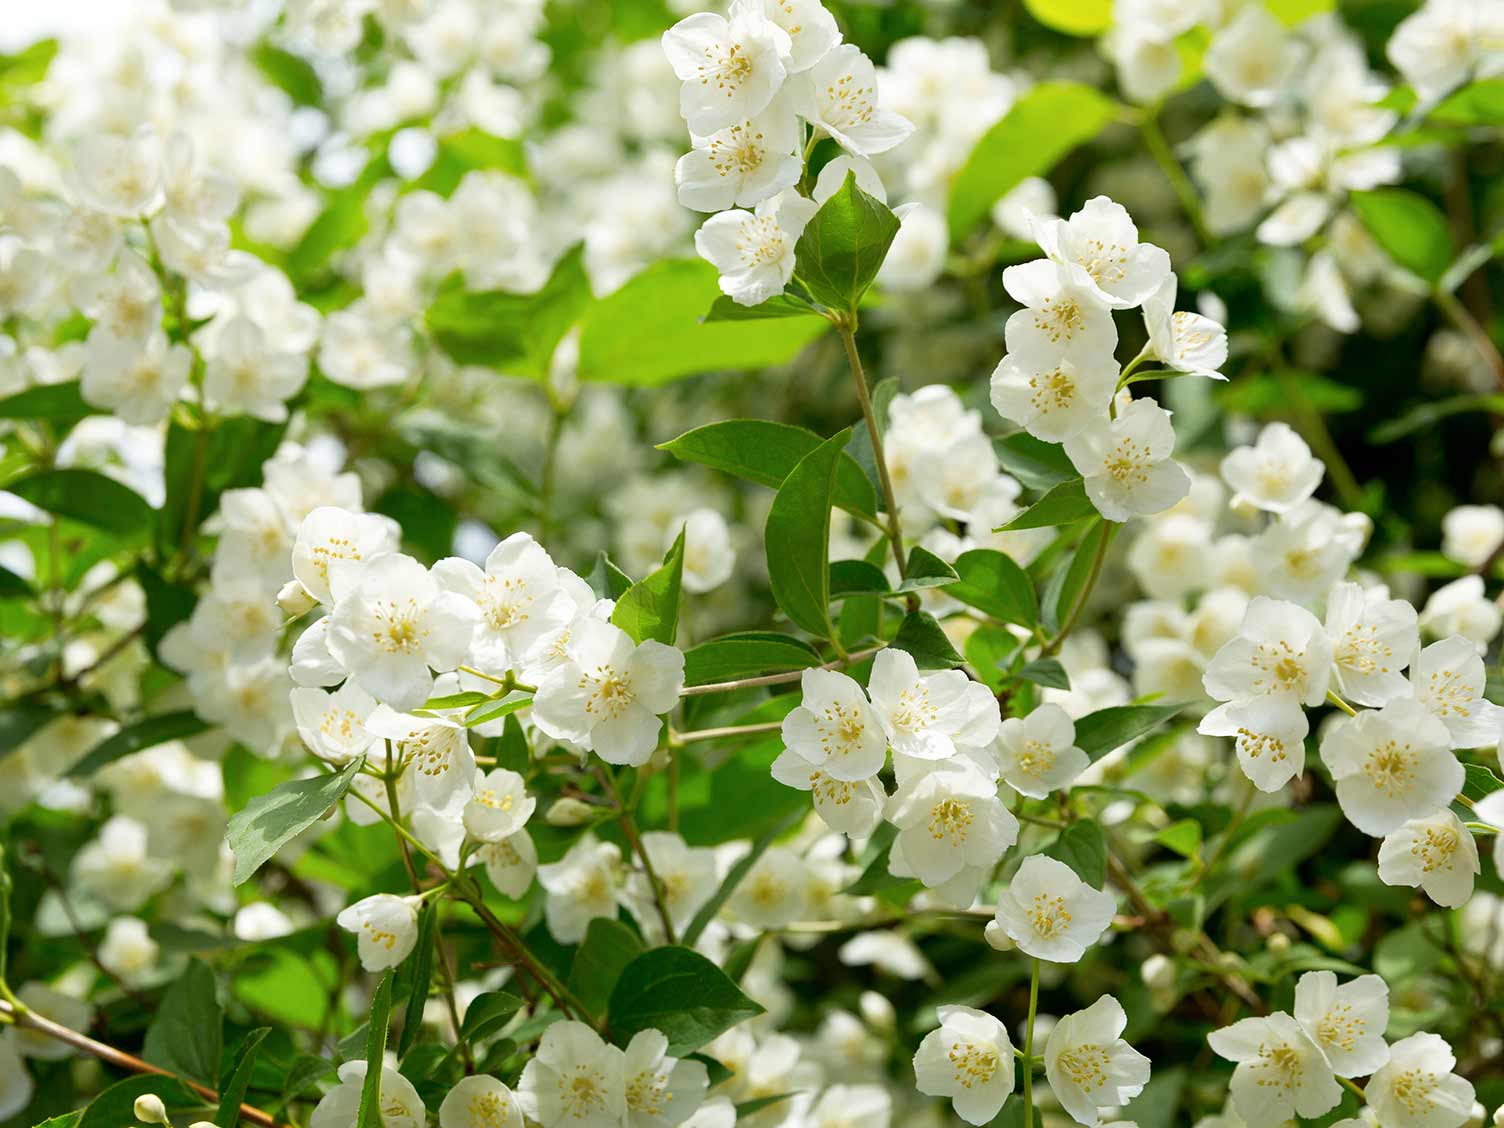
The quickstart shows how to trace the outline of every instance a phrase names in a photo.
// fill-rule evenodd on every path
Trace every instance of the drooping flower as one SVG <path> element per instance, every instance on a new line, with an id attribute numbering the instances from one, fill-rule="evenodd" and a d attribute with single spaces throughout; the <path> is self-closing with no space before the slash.
<path id="1" fill-rule="evenodd" d="M 696 253 L 718 269 L 720 290 L 740 305 L 755 306 L 781 292 L 794 273 L 796 246 L 805 227 L 817 210 L 816 203 L 788 189 L 758 203 L 754 213 L 734 208 L 711 216 L 695 234 Z"/>
<path id="2" fill-rule="evenodd" d="M 1477 847 L 1471 832 L 1451 810 L 1441 809 L 1430 815 L 1408 820 L 1384 837 L 1378 853 L 1378 875 L 1385 884 L 1419 888 L 1437 904 L 1447 908 L 1460 908 L 1472 895 L 1475 878 L 1481 871 Z"/>
<path id="3" fill-rule="evenodd" d="M 356 935 L 359 958 L 364 969 L 373 973 L 399 965 L 412 950 L 417 940 L 417 899 L 382 893 L 365 898 L 347 907 L 338 914 L 336 922 L 340 927 Z"/>

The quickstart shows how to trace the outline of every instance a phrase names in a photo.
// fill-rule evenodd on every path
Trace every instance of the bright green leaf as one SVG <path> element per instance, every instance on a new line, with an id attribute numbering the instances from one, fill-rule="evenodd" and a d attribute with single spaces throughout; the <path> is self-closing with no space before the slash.
<path id="1" fill-rule="evenodd" d="M 797 243 L 795 275 L 819 302 L 833 310 L 854 312 L 867 289 L 873 283 L 900 225 L 898 219 L 885 204 L 858 188 L 854 172 L 848 172 L 842 186 L 821 205 L 804 229 Z"/>
<path id="2" fill-rule="evenodd" d="M 1038 608 L 1033 585 L 1025 571 L 1007 555 L 996 550 L 983 548 L 969 550 L 956 559 L 954 567 L 960 581 L 945 586 L 946 594 L 981 611 L 997 621 L 1031 627 L 1037 622 Z"/>
<path id="3" fill-rule="evenodd" d="M 394 972 L 388 971 L 382 978 L 373 996 L 367 1030 L 365 1057 L 367 1069 L 362 1088 L 356 1128 L 383 1128 L 384 1120 L 380 1105 L 382 1077 L 384 1069 L 384 1055 L 388 1034 L 393 988 Z"/>
<path id="4" fill-rule="evenodd" d="M 653 640 L 672 646 L 676 640 L 685 548 L 686 528 L 681 528 L 662 566 L 631 587 L 616 601 L 611 621 L 638 642 Z"/>
<path id="5" fill-rule="evenodd" d="M 1438 208 L 1424 197 L 1404 189 L 1382 188 L 1350 193 L 1349 203 L 1363 224 L 1379 244 L 1396 263 L 1432 285 L 1440 281 L 1454 257 L 1454 244 L 1447 220 Z"/>
<path id="6" fill-rule="evenodd" d="M 907 614 L 890 645 L 910 654 L 920 669 L 938 669 L 953 668 L 964 664 L 964 659 L 955 650 L 937 620 L 927 612 L 915 611 Z"/>
<path id="7" fill-rule="evenodd" d="M 823 661 L 813 648 L 794 636 L 772 632 L 745 632 L 720 637 L 695 646 L 685 652 L 685 684 L 691 687 L 818 666 Z"/>
<path id="8" fill-rule="evenodd" d="M 343 796 L 364 763 L 364 757 L 359 757 L 339 771 L 306 779 L 291 780 L 256 798 L 229 819 L 226 838 L 235 856 L 233 884 L 238 885 L 247 880 L 285 844 L 320 818 Z"/>
<path id="9" fill-rule="evenodd" d="M 568 980 L 570 991 L 595 1015 L 604 1014 L 614 988 L 625 970 L 646 948 L 636 932 L 616 920 L 597 916 L 589 922 L 586 935 L 575 953 Z"/>
<path id="10" fill-rule="evenodd" d="M 774 599 L 792 622 L 818 637 L 827 638 L 832 632 L 829 617 L 830 588 L 828 566 L 830 516 L 837 472 L 850 434 L 849 429 L 837 433 L 799 461 L 781 485 L 769 511 L 765 528 L 765 547 L 770 584 Z"/>
<path id="11" fill-rule="evenodd" d="M 1110 27 L 1112 22 L 1112 0 L 1025 0 L 1025 6 L 1034 17 L 1046 26 L 1069 35 L 1087 37 L 1099 35 Z"/>
<path id="12" fill-rule="evenodd" d="M 1133 705 L 1108 707 L 1088 714 L 1075 722 L 1076 745 L 1095 761 L 1117 748 L 1148 733 L 1183 710 L 1184 704 L 1165 705 Z"/>
<path id="13" fill-rule="evenodd" d="M 147 502 L 125 485 L 94 471 L 70 468 L 39 471 L 7 485 L 7 490 L 43 510 L 121 536 L 129 536 L 145 532 L 151 525 L 155 514 Z"/>
<path id="14" fill-rule="evenodd" d="M 217 987 L 213 971 L 199 959 L 192 957 L 184 969 L 169 985 L 147 1031 L 142 1055 L 146 1060 L 179 1075 L 213 1086 L 217 1085 L 222 1045 L 222 1011 L 217 998 Z"/>
<path id="15" fill-rule="evenodd" d="M 1041 498 L 995 531 L 1013 531 L 1027 529 L 1059 526 L 1087 517 L 1096 515 L 1097 511 L 1085 494 L 1083 479 L 1077 478 L 1053 487 Z"/>

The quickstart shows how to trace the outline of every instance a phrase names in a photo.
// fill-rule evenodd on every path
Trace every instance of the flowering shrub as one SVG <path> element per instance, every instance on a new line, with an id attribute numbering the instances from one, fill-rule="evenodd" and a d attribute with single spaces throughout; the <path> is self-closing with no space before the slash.
<path id="1" fill-rule="evenodd" d="M 867 1128 L 907 1125 L 1474 1128 L 1504 1124 L 1504 785 L 1500 778 L 1501 352 L 1504 6 L 1492 0 L 1030 0 L 1012 5 L 737 0 L 707 12 L 677 0 L 292 0 L 251 4 L 126 4 L 121 28 L 42 41 L 0 59 L 0 612 L 5 661 L 0 727 L 0 1124 L 33 1127 Z"/>

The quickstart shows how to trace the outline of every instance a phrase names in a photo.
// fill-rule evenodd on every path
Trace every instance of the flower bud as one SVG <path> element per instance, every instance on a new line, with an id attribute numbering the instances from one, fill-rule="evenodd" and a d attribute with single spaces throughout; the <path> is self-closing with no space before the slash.
<path id="1" fill-rule="evenodd" d="M 1281 955 L 1288 951 L 1292 942 L 1289 936 L 1285 933 L 1276 931 L 1270 934 L 1266 941 L 1266 948 L 1272 955 Z"/>
<path id="2" fill-rule="evenodd" d="M 1167 991 L 1175 987 L 1176 975 L 1173 961 L 1165 955 L 1157 953 L 1150 956 L 1143 962 L 1140 973 L 1142 981 L 1151 991 Z"/>
<path id="3" fill-rule="evenodd" d="M 136 1098 L 133 1107 L 133 1113 L 137 1120 L 150 1124 L 170 1125 L 164 1104 L 160 1097 L 152 1093 L 146 1093 Z"/>
<path id="4" fill-rule="evenodd" d="M 566 797 L 555 801 L 545 814 L 545 820 L 549 825 L 557 827 L 572 827 L 582 825 L 594 816 L 594 808 L 589 804 L 577 799 Z"/>
<path id="5" fill-rule="evenodd" d="M 893 1030 L 896 1023 L 896 1016 L 892 1004 L 885 996 L 869 990 L 862 993 L 859 999 L 859 1010 L 864 1020 L 877 1031 L 887 1032 Z"/>
<path id="6" fill-rule="evenodd" d="M 984 937 L 989 945 L 998 951 L 1003 952 L 1012 951 L 1017 946 L 998 922 L 994 920 L 988 921 L 984 929 Z"/>
<path id="7" fill-rule="evenodd" d="M 1468 1119 L 1464 1123 L 1462 1128 L 1484 1128 L 1488 1118 L 1486 1110 L 1480 1101 L 1474 1100 Z"/>
<path id="8" fill-rule="evenodd" d="M 295 617 L 301 616 L 317 605 L 317 601 L 298 580 L 290 580 L 280 590 L 276 598 L 278 606 L 285 614 Z"/>

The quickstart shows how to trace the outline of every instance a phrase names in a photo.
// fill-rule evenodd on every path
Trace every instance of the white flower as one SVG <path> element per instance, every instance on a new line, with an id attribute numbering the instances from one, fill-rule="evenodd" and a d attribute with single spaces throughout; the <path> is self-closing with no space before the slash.
<path id="1" fill-rule="evenodd" d="M 519 899 L 526 893 L 538 869 L 536 849 L 527 831 L 523 830 L 505 840 L 483 844 L 476 853 L 484 866 L 493 885 L 504 895 L 515 900 Z"/>
<path id="2" fill-rule="evenodd" d="M 224 414 L 248 414 L 264 421 L 281 422 L 288 417 L 284 402 L 302 389 L 307 377 L 307 359 L 301 355 L 280 351 L 273 347 L 256 324 L 246 317 L 234 317 L 216 334 L 214 356 L 206 363 L 204 375 L 204 395 L 210 407 Z"/>
<path id="3" fill-rule="evenodd" d="M 1143 302 L 1143 314 L 1154 354 L 1166 367 L 1176 371 L 1222 380 L 1227 379 L 1219 372 L 1228 355 L 1227 333 L 1223 325 L 1199 313 L 1175 310 L 1177 283 L 1175 275 L 1171 273 L 1158 290 Z"/>
<path id="4" fill-rule="evenodd" d="M 943 272 L 949 247 L 949 231 L 944 215 L 939 211 L 922 203 L 914 202 L 900 206 L 893 210 L 901 225 L 876 276 L 878 285 L 891 292 L 921 292 L 933 285 Z"/>
<path id="5" fill-rule="evenodd" d="M 480 610 L 480 620 L 470 643 L 469 660 L 484 672 L 502 672 L 519 668 L 524 655 L 546 634 L 565 626 L 575 615 L 574 603 L 562 589 L 558 566 L 530 534 L 519 532 L 506 537 L 489 552 L 483 569 L 460 557 L 449 557 L 434 564 L 433 573 L 440 586 L 473 602 Z"/>
<path id="6" fill-rule="evenodd" d="M 16 993 L 19 1001 L 32 1010 L 76 1031 L 88 1030 L 94 1021 L 95 1008 L 85 1000 L 37 981 L 31 981 L 23 984 Z M 56 1061 L 65 1059 L 76 1052 L 74 1048 L 33 1029 L 17 1026 L 11 1035 L 16 1052 L 23 1057 L 35 1060 Z"/>
<path id="7" fill-rule="evenodd" d="M 1263 580 L 1263 586 L 1270 594 L 1304 603 L 1316 602 L 1341 578 L 1361 550 L 1371 526 L 1364 514 L 1344 514 L 1332 507 L 1310 499 L 1289 512 L 1279 514 L 1250 544 L 1252 563 Z"/>
<path id="8" fill-rule="evenodd" d="M 1390 60 L 1425 102 L 1431 102 L 1467 81 L 1479 63 L 1487 61 L 1489 72 L 1497 72 L 1499 63 L 1499 41 L 1504 32 L 1504 19 L 1497 7 L 1486 0 L 1430 0 L 1399 23 L 1387 43 L 1386 52 Z"/>
<path id="9" fill-rule="evenodd" d="M 1448 557 L 1473 569 L 1480 568 L 1504 546 L 1504 509 L 1491 505 L 1465 505 L 1452 508 L 1442 520 L 1443 536 L 1442 553 Z"/>
<path id="10" fill-rule="evenodd" d="M 1313 457 L 1307 443 L 1285 423 L 1277 422 L 1264 426 L 1255 445 L 1236 448 L 1222 459 L 1221 476 L 1235 492 L 1231 504 L 1235 507 L 1251 505 L 1272 513 L 1286 513 L 1311 497 L 1324 476 L 1324 465 Z"/>
<path id="11" fill-rule="evenodd" d="M 692 133 L 704 136 L 758 115 L 767 107 L 785 81 L 786 69 L 782 60 L 792 50 L 789 34 L 759 12 L 744 7 L 734 11 L 731 20 L 704 11 L 685 18 L 663 33 L 662 46 L 677 77 L 681 80 L 680 109 Z"/>
<path id="12" fill-rule="evenodd" d="M 121 341 L 140 342 L 161 329 L 163 309 L 160 283 L 151 266 L 133 251 L 123 249 L 117 257 L 112 272 L 78 276 L 71 285 L 70 292 L 75 303 L 94 322 L 89 337 L 91 345 L 101 338 L 114 338 Z"/>
<path id="13" fill-rule="evenodd" d="M 452 671 L 463 661 L 481 614 L 474 603 L 460 595 L 442 590 L 434 575 L 411 557 L 389 552 L 361 562 L 358 571 L 347 573 L 348 585 L 337 584 L 327 637 L 329 652 L 349 670 L 354 681 L 374 697 L 400 711 L 417 707 L 431 695 L 434 671 Z"/>
<path id="14" fill-rule="evenodd" d="M 124 219 L 140 218 L 155 210 L 162 201 L 161 143 L 152 126 L 142 126 L 133 134 L 124 136 L 95 132 L 84 137 L 75 148 L 70 186 L 79 199 L 90 208 Z"/>
<path id="15" fill-rule="evenodd" d="M 1313 1118 L 1326 1113 L 1340 1101 L 1342 1090 L 1323 1054 L 1289 1014 L 1277 1012 L 1266 1017 L 1251 1017 L 1210 1033 L 1208 1043 L 1215 1053 L 1237 1064 L 1230 1086 L 1233 1107 L 1250 1128 L 1274 1128 L 1293 1118 Z"/>
<path id="16" fill-rule="evenodd" d="M 314 755 L 335 766 L 343 766 L 366 751 L 377 738 L 364 725 L 376 706 L 375 700 L 352 681 L 332 693 L 316 688 L 299 687 L 291 692 L 290 701 L 299 736 Z"/>
<path id="17" fill-rule="evenodd" d="M 693 136 L 693 150 L 679 159 L 673 173 L 680 203 L 696 211 L 715 212 L 735 206 L 749 208 L 796 184 L 804 169 L 800 153 L 801 133 L 796 116 L 780 98 L 753 119 L 736 122 L 705 136 Z"/>
<path id="18" fill-rule="evenodd" d="M 1402 672 L 1413 661 L 1420 646 L 1415 608 L 1406 600 L 1386 599 L 1351 582 L 1334 586 L 1327 598 L 1325 630 L 1333 645 L 1334 677 L 1341 695 L 1349 702 L 1377 707 L 1410 691 Z"/>
<path id="19" fill-rule="evenodd" d="M 365 728 L 375 736 L 389 742 L 404 779 L 410 782 L 418 802 L 442 814 L 458 816 L 473 793 L 477 772 L 466 729 L 449 719 L 400 713 L 384 703 L 377 706 L 365 720 Z"/>
<path id="20" fill-rule="evenodd" d="M 1106 520 L 1122 522 L 1133 516 L 1159 513 L 1185 498 L 1191 483 L 1184 469 L 1171 459 L 1175 438 L 1169 414 L 1150 398 L 1135 399 L 1113 419 L 1098 417 L 1077 434 L 1065 440 L 1064 448 L 1074 467 L 1084 476 L 1087 496 Z"/>
<path id="21" fill-rule="evenodd" d="M 793 74 L 807 70 L 827 54 L 842 38 L 834 16 L 817 0 L 733 0 L 732 11 L 750 10 L 760 12 L 786 32 L 790 39 L 790 48 L 784 62 L 788 73 Z"/>
<path id="22" fill-rule="evenodd" d="M 278 591 L 291 574 L 291 552 L 295 534 L 277 501 L 267 489 L 244 488 L 227 490 L 220 495 L 219 518 L 223 523 L 211 578 L 214 587 L 220 587 L 226 581 L 251 580 L 269 592 Z M 311 609 L 313 601 L 301 584 L 293 582 L 293 593 Z"/>
<path id="23" fill-rule="evenodd" d="M 1298 61 L 1299 50 L 1279 21 L 1260 3 L 1243 7 L 1213 38 L 1207 50 L 1203 65 L 1207 77 L 1222 96 L 1241 105 L 1258 108 L 1270 106 L 1287 82 Z"/>
<path id="24" fill-rule="evenodd" d="M 1321 756 L 1333 774 L 1337 798 L 1347 819 L 1368 835 L 1384 836 L 1399 828 L 1406 820 L 1430 815 L 1446 806 L 1462 788 L 1464 769 L 1451 752 L 1446 727 L 1413 699 L 1399 699 L 1378 710 L 1366 710 L 1334 724 L 1321 744 Z"/>
<path id="25" fill-rule="evenodd" d="M 1066 266 L 1075 284 L 1092 292 L 1102 304 L 1117 309 L 1137 307 L 1161 288 L 1171 271 L 1169 255 L 1160 247 L 1139 242 L 1137 229 L 1125 208 L 1104 196 L 1096 196 L 1067 220 L 1034 217 L 1031 224 L 1037 242 L 1048 257 Z"/>
<path id="26" fill-rule="evenodd" d="M 398 545 L 397 536 L 389 519 L 332 506 L 321 506 L 310 511 L 299 527 L 293 549 L 292 564 L 294 576 L 315 599 L 326 606 L 334 603 L 331 587 L 346 572 L 356 572 L 360 563 L 380 554 L 396 552 Z"/>
<path id="27" fill-rule="evenodd" d="M 1083 284 L 1071 269 L 1047 257 L 1004 269 L 1003 282 L 1007 294 L 1026 308 L 1011 315 L 1004 328 L 1008 353 L 1019 354 L 1026 364 L 1064 357 L 1078 364 L 1089 363 L 1101 366 L 1110 360 L 1118 342 L 1116 327 L 1109 309 L 1090 286 Z"/>
<path id="28" fill-rule="evenodd" d="M 1261 791 L 1270 792 L 1278 790 L 1291 779 L 1302 774 L 1305 760 L 1305 739 L 1310 729 L 1305 713 L 1298 705 L 1278 697 L 1258 697 L 1243 703 L 1226 703 L 1208 713 L 1199 724 L 1197 731 L 1204 735 L 1234 738 L 1239 764 L 1245 776 Z"/>
<path id="29" fill-rule="evenodd" d="M 1310 971 L 1300 977 L 1295 988 L 1294 1017 L 1308 1037 L 1316 1044 L 1339 1077 L 1368 1076 L 1389 1059 L 1389 1051 L 1383 1036 L 1389 1020 L 1389 993 L 1386 983 L 1377 975 L 1362 975 L 1340 986 L 1333 971 Z"/>
<path id="30" fill-rule="evenodd" d="M 87 347 L 87 355 L 80 379 L 80 394 L 88 404 L 112 412 L 125 422 L 135 424 L 155 424 L 166 417 L 187 386 L 193 359 L 191 350 L 181 344 L 170 344 L 165 334 L 157 330 L 141 342 L 105 334 L 91 334 Z"/>
<path id="31" fill-rule="evenodd" d="M 1370 1077 L 1364 1088 L 1366 1099 L 1385 1128 L 1461 1128 L 1471 1116 L 1475 1090 L 1467 1080 L 1453 1073 L 1456 1063 L 1455 1055 L 1444 1039 L 1432 1033 L 1420 1032 L 1391 1044 L 1389 1061 Z"/>
<path id="32" fill-rule="evenodd" d="M 1074 745 L 1075 727 L 1069 715 L 1057 704 L 1044 702 L 1024 717 L 1011 717 L 1003 721 L 992 750 L 1005 782 L 1020 794 L 1034 798 L 1045 798 L 1050 792 L 1066 788 L 1091 763 L 1086 753 Z"/>
<path id="33" fill-rule="evenodd" d="M 735 565 L 736 554 L 731 541 L 731 531 L 724 517 L 714 509 L 702 507 L 691 510 L 682 523 L 685 540 L 682 584 L 685 591 L 701 594 L 714 590 L 731 577 Z M 678 531 L 677 527 L 668 538 L 667 550 Z"/>
<path id="34" fill-rule="evenodd" d="M 116 917 L 110 920 L 97 950 L 100 966 L 130 984 L 139 984 L 149 977 L 155 967 L 159 953 L 159 946 L 150 936 L 145 922 L 135 917 Z"/>
<path id="35" fill-rule="evenodd" d="M 351 1060 L 341 1065 L 338 1070 L 339 1084 L 321 1099 L 310 1117 L 309 1128 L 346 1128 L 358 1122 L 368 1064 L 365 1060 Z M 394 1068 L 382 1067 L 380 1088 L 381 1098 L 380 1122 L 383 1128 L 423 1128 L 426 1123 L 426 1110 L 411 1082 Z"/>
<path id="36" fill-rule="evenodd" d="M 694 1113 L 703 1101 L 709 1084 L 706 1066 L 701 1062 L 667 1057 L 668 1038 L 657 1029 L 644 1029 L 635 1034 L 624 1051 L 622 1062 L 626 1107 L 625 1128 L 674 1128 Z"/>
<path id="37" fill-rule="evenodd" d="M 868 685 L 870 702 L 895 753 L 935 761 L 953 756 L 959 748 L 982 748 L 991 742 L 997 734 L 1000 718 L 997 700 L 985 685 L 971 680 L 959 670 L 947 670 L 921 675 L 911 654 L 891 646 L 880 652 L 874 660 Z"/>
<path id="38" fill-rule="evenodd" d="M 1064 356 L 1027 360 L 1028 353 L 1008 353 L 995 368 L 990 381 L 990 400 L 1001 416 L 1024 427 L 1029 433 L 1049 443 L 1070 439 L 1106 416 L 1120 372 L 1109 351 L 1093 356 L 1081 355 L 1076 362 Z M 1015 318 L 1033 315 L 1023 310 L 1008 320 L 1011 326 Z"/>
<path id="39" fill-rule="evenodd" d="M 1243 703 L 1269 695 L 1291 705 L 1315 706 L 1325 700 L 1331 672 L 1332 645 L 1319 620 L 1295 604 L 1259 596 L 1251 600 L 1236 637 L 1224 644 L 1215 654 L 1202 681 L 1207 692 L 1215 700 Z"/>
<path id="40" fill-rule="evenodd" d="M 546 1128 L 621 1128 L 626 1109 L 622 1051 L 603 1042 L 591 1027 L 576 1021 L 560 1021 L 545 1029 L 534 1057 L 525 1066 L 517 1089 L 527 1115 Z"/>
<path id="41" fill-rule="evenodd" d="M 859 1125 L 863 1128 L 890 1128 L 893 1100 L 886 1089 L 876 1084 L 837 1084 L 829 1086 L 802 1119 L 800 1128 L 848 1128 L 853 1125 Z"/>
<path id="42" fill-rule="evenodd" d="M 1383 838 L 1378 854 L 1378 874 L 1383 883 L 1422 889 L 1436 904 L 1448 908 L 1459 908 L 1472 896 L 1475 877 L 1481 870 L 1477 848 L 1471 833 L 1449 809 L 1443 809 L 1427 816 L 1409 820 Z"/>
<path id="43" fill-rule="evenodd" d="M 770 766 L 773 778 L 790 787 L 811 792 L 815 812 L 832 830 L 858 837 L 869 836 L 881 821 L 887 796 L 875 774 L 860 780 L 841 780 L 833 777 L 792 748 L 785 748 Z"/>
<path id="44" fill-rule="evenodd" d="M 1486 671 L 1482 658 L 1471 641 L 1461 636 L 1451 636 L 1423 648 L 1411 664 L 1410 680 L 1415 700 L 1447 727 L 1451 748 L 1476 748 L 1495 745 L 1499 740 L 1500 709 L 1484 698 Z"/>
<path id="45" fill-rule="evenodd" d="M 854 45 L 842 44 L 831 49 L 809 70 L 793 83 L 796 110 L 817 130 L 823 130 L 851 154 L 869 157 L 893 148 L 913 133 L 914 125 L 899 114 L 880 108 L 875 69 L 870 59 Z"/>
<path id="46" fill-rule="evenodd" d="M 539 684 L 532 712 L 534 722 L 545 734 L 592 749 L 608 763 L 639 765 L 646 762 L 656 747 L 662 724 L 660 716 L 675 707 L 684 681 L 684 659 L 681 651 L 650 639 L 636 645 L 623 630 L 601 620 L 587 619 L 577 625 L 568 644 L 568 660 Z"/>
<path id="47" fill-rule="evenodd" d="M 1025 859 L 1000 897 L 995 921 L 1025 954 L 1056 963 L 1073 963 L 1081 959 L 1087 947 L 1096 943 L 1109 925 L 1116 909 L 1113 897 L 1086 884 L 1068 865 L 1044 855 L 1033 855 Z"/>
<path id="48" fill-rule="evenodd" d="M 463 809 L 463 821 L 466 832 L 477 841 L 494 843 L 509 839 L 521 832 L 536 807 L 536 799 L 527 794 L 523 777 L 515 771 L 497 767 L 478 779 L 471 797 Z"/>
<path id="49" fill-rule="evenodd" d="M 1046 1074 L 1053 1094 L 1076 1121 L 1094 1128 L 1100 1122 L 1098 1109 L 1103 1106 L 1118 1108 L 1140 1093 L 1150 1076 L 1150 1061 L 1121 1038 L 1128 1020 L 1122 1005 L 1110 995 L 1103 995 L 1089 1007 L 1060 1018 L 1049 1033 L 1044 1052 Z"/>
<path id="50" fill-rule="evenodd" d="M 418 898 L 403 897 L 382 893 L 365 898 L 347 907 L 338 914 L 336 922 L 341 928 L 356 934 L 359 957 L 365 970 L 375 972 L 398 966 L 411 952 L 417 941 Z"/>
<path id="51" fill-rule="evenodd" d="M 997 797 L 996 783 L 967 758 L 961 757 L 922 765 L 923 770 L 901 784 L 889 803 L 887 818 L 899 828 L 894 845 L 912 871 L 926 886 L 935 887 L 947 882 L 967 867 L 992 867 L 1018 838 L 1018 822 Z"/>
<path id="52" fill-rule="evenodd" d="M 736 209 L 721 212 L 707 220 L 695 235 L 696 252 L 720 271 L 719 288 L 740 305 L 756 305 L 781 292 L 794 273 L 796 246 L 801 233 L 818 208 L 815 203 L 788 189 L 758 204 L 754 213 Z"/>
<path id="53" fill-rule="evenodd" d="M 782 723 L 782 738 L 786 748 L 834 779 L 852 781 L 868 779 L 881 770 L 886 759 L 888 743 L 882 718 L 869 702 L 860 685 L 847 675 L 829 670 L 805 670 L 801 677 L 801 705 L 786 715 Z"/>
<path id="54" fill-rule="evenodd" d="M 715 890 L 718 876 L 715 852 L 709 848 L 688 846 L 679 834 L 666 831 L 648 831 L 641 835 L 642 849 L 651 862 L 661 888 L 662 902 L 677 929 L 686 926 Z M 645 872 L 634 869 L 627 879 L 626 894 L 628 906 L 647 932 L 661 925 L 655 904 L 660 894 L 652 888 Z"/>
<path id="55" fill-rule="evenodd" d="M 539 881 L 547 895 L 544 906 L 549 931 L 560 944 L 578 943 L 584 936 L 590 920 L 601 916 L 614 918 L 617 910 L 619 851 L 614 844 L 599 842 L 587 832 L 569 850 L 561 860 L 538 868 Z"/>
<path id="56" fill-rule="evenodd" d="M 166 859 L 150 856 L 148 830 L 145 824 L 122 814 L 116 814 L 104 823 L 97 837 L 78 850 L 72 861 L 72 877 L 79 887 L 115 910 L 133 910 L 139 908 L 151 895 L 166 886 L 172 878 L 173 868 Z"/>
<path id="57" fill-rule="evenodd" d="M 523 1128 L 522 1114 L 512 1090 L 495 1078 L 487 1075 L 473 1075 L 463 1078 L 452 1087 L 441 1103 L 438 1112 L 439 1128 Z"/>
<path id="58" fill-rule="evenodd" d="M 965 1006 L 942 1006 L 937 1009 L 941 1025 L 924 1038 L 913 1060 L 917 1088 L 921 1093 L 950 1099 L 957 1116 L 973 1126 L 987 1124 L 998 1114 L 1014 1086 L 1014 1050 L 1005 1026 L 993 1016 Z"/>
<path id="59" fill-rule="evenodd" d="M 803 918 L 807 910 L 810 875 L 809 868 L 799 856 L 786 848 L 774 846 L 764 852 L 743 879 L 728 902 L 728 908 L 737 920 L 757 929 L 776 929 Z"/>
<path id="60" fill-rule="evenodd" d="M 1422 630 L 1435 637 L 1460 635 L 1472 641 L 1480 654 L 1499 632 L 1504 620 L 1504 611 L 1485 595 L 1483 577 L 1469 574 L 1443 586 L 1432 593 L 1420 613 L 1419 624 Z"/>

